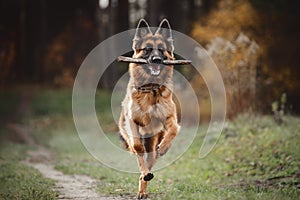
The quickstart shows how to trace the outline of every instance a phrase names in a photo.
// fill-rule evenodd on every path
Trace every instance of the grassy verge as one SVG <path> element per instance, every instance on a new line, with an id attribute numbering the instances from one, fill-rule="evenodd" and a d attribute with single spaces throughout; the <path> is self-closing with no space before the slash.
<path id="1" fill-rule="evenodd" d="M 54 186 L 54 182 L 50 180 L 43 177 L 36 169 L 32 168 L 20 163 L 25 157 L 25 152 L 32 147 L 24 145 L 13 143 L 8 143 L 4 145 L 1 145 L 0 152 L 0 199 L 5 199 L 9 200 L 14 199 L 56 199 L 57 194 L 50 189 Z"/>
<path id="2" fill-rule="evenodd" d="M 50 189 L 54 187 L 54 182 L 51 180 L 43 177 L 39 171 L 22 163 L 21 161 L 25 160 L 27 151 L 35 148 L 26 143 L 25 135 L 11 128 L 11 126 L 26 127 L 24 119 L 19 117 L 23 114 L 18 109 L 22 100 L 20 93 L 16 91 L 1 91 L 0 96 L 0 118 L 3 123 L 0 125 L 0 199 L 5 199 L 9 200 L 14 199 L 56 199 L 57 194 Z"/>

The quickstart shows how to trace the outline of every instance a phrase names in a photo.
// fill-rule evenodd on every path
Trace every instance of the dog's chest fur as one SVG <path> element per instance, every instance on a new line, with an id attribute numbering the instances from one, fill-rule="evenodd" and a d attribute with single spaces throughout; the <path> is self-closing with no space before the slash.
<path id="1" fill-rule="evenodd" d="M 163 85 L 159 87 L 152 90 L 146 91 L 146 92 L 136 88 L 129 84 L 128 87 L 126 96 L 122 104 L 123 110 L 125 117 L 133 120 L 139 127 L 139 131 L 141 135 L 147 134 L 156 133 L 164 129 L 164 123 L 167 117 L 173 114 L 174 110 L 174 104 L 172 100 L 172 96 L 171 85 Z"/>

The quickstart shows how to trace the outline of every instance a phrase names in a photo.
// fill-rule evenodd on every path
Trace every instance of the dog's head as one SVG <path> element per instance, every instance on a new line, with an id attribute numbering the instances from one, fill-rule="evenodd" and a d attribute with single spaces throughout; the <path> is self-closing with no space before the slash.
<path id="1" fill-rule="evenodd" d="M 170 79 L 173 73 L 173 65 L 162 65 L 163 60 L 174 60 L 174 56 L 173 53 L 174 49 L 171 29 L 169 23 L 166 19 L 162 20 L 158 28 L 154 34 L 152 32 L 149 27 L 148 23 L 143 19 L 141 19 L 137 27 L 135 35 L 133 41 L 134 58 L 142 58 L 147 60 L 149 64 L 139 64 L 131 63 L 129 69 L 131 75 L 139 85 L 151 83 L 162 84 Z"/>

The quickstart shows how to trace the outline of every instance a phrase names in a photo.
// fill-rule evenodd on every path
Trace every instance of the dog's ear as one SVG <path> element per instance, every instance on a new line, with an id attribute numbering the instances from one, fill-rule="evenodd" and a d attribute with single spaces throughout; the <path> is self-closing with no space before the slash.
<path id="1" fill-rule="evenodd" d="M 152 34 L 151 30 L 150 29 L 148 24 L 145 19 L 141 19 L 138 24 L 137 27 L 134 39 L 138 39 L 142 38 L 146 35 L 150 33 Z"/>
<path id="2" fill-rule="evenodd" d="M 156 32 L 155 31 L 155 35 L 161 35 L 167 42 L 167 50 L 171 52 L 173 55 L 174 48 L 172 35 L 172 31 L 169 23 L 167 19 L 163 19 L 160 24 Z"/>
<path id="3" fill-rule="evenodd" d="M 136 30 L 135 35 L 133 41 L 133 47 L 132 45 L 133 50 L 139 49 L 138 48 L 138 41 L 139 41 L 145 36 L 148 34 L 151 34 L 152 36 L 152 33 L 150 29 L 148 24 L 145 19 L 141 19 L 138 24 Z"/>
<path id="4" fill-rule="evenodd" d="M 172 33 L 170 25 L 167 19 L 163 19 L 160 24 L 156 32 L 155 31 L 155 35 L 159 34 L 163 36 L 165 38 L 169 40 L 172 40 Z"/>

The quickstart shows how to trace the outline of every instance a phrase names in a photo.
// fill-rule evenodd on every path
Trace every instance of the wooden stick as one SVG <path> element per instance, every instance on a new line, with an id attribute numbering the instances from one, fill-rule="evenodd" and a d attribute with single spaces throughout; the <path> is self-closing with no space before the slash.
<path id="1" fill-rule="evenodd" d="M 148 62 L 147 60 L 143 59 L 132 58 L 132 57 L 119 56 L 118 59 L 119 62 L 135 63 L 143 64 L 147 64 Z"/>
<path id="2" fill-rule="evenodd" d="M 150 63 L 145 59 L 137 58 L 136 58 L 121 56 L 119 56 L 118 59 L 119 62 L 135 63 L 142 64 L 152 64 Z M 167 65 L 180 65 L 191 64 L 191 60 L 164 60 L 163 59 L 162 64 Z"/>
<path id="3" fill-rule="evenodd" d="M 182 65 L 191 64 L 191 60 L 163 60 L 163 64 L 168 65 Z"/>

